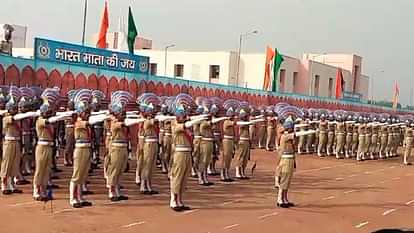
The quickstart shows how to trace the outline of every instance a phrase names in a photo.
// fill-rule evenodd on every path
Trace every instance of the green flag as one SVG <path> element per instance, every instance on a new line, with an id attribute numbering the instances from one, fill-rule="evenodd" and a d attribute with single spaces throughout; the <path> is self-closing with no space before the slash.
<path id="1" fill-rule="evenodd" d="M 279 90 L 279 86 L 278 73 L 281 65 L 284 60 L 282 55 L 275 49 L 275 53 L 273 67 L 273 78 L 272 87 L 272 91 L 275 92 Z"/>
<path id="2" fill-rule="evenodd" d="M 131 9 L 131 7 L 129 7 L 128 22 L 128 30 L 127 41 L 128 45 L 129 53 L 133 54 L 134 52 L 134 48 L 135 40 L 138 34 L 134 20 Z"/>

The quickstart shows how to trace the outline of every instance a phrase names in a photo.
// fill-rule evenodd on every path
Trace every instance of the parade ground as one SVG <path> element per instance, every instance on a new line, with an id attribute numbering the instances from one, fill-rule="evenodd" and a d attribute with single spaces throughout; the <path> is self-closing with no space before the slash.
<path id="1" fill-rule="evenodd" d="M 252 164 L 257 163 L 252 179 L 227 183 L 220 182 L 218 177 L 211 178 L 215 185 L 208 187 L 197 185 L 197 179 L 190 178 L 185 200 L 192 210 L 178 213 L 168 208 L 169 198 L 168 179 L 157 169 L 154 186 L 161 194 L 154 196 L 145 196 L 140 194 L 138 188 L 134 183 L 135 165 L 123 178 L 124 193 L 130 197 L 128 201 L 112 203 L 107 199 L 102 170 L 96 170 L 92 176 L 90 188 L 96 193 L 88 196 L 95 206 L 78 209 L 70 208 L 68 200 L 68 179 L 71 174 L 71 168 L 64 168 L 55 182 L 61 188 L 54 191 L 55 200 L 45 204 L 33 201 L 31 197 L 32 191 L 30 185 L 22 186 L 24 193 L 0 197 L 0 206 L 1 232 L 66 233 L 98 232 L 102 233 L 113 232 L 174 233 L 258 232 L 262 233 L 269 232 L 328 232 L 332 233 L 371 232 L 382 229 L 401 229 L 407 231 L 414 229 L 414 184 L 414 167 L 401 166 L 401 157 L 378 161 L 368 161 L 357 163 L 353 160 L 337 160 L 333 157 L 321 159 L 313 155 L 300 155 L 297 160 L 298 166 L 293 181 L 290 193 L 290 200 L 296 203 L 296 207 L 286 209 L 276 208 L 276 191 L 274 187 L 274 171 L 277 160 L 276 152 L 253 150 L 249 168 L 249 176 Z"/>

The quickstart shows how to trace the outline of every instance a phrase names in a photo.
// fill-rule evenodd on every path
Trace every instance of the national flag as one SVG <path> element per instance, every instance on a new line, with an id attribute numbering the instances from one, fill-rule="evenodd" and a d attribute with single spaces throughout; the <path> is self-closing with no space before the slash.
<path id="1" fill-rule="evenodd" d="M 134 50 L 135 40 L 138 34 L 138 33 L 134 20 L 132 13 L 131 7 L 129 7 L 128 22 L 128 34 L 127 38 L 129 53 L 133 54 L 134 52 Z"/>
<path id="2" fill-rule="evenodd" d="M 271 63 L 275 55 L 275 53 L 273 49 L 268 46 L 267 45 L 266 52 L 265 70 L 265 71 L 263 87 L 263 90 L 268 91 L 270 88 L 271 81 L 270 68 Z"/>
<path id="3" fill-rule="evenodd" d="M 104 13 L 103 14 L 101 22 L 100 31 L 98 36 L 98 40 L 96 46 L 98 48 L 107 48 L 107 43 L 106 38 L 107 32 L 109 25 L 109 19 L 108 15 L 107 2 L 105 1 Z"/>
<path id="4" fill-rule="evenodd" d="M 393 104 L 393 110 L 396 111 L 397 109 L 399 98 L 399 87 L 397 82 L 395 81 L 394 85 L 394 89 L 393 102 L 392 100 Z"/>
<path id="5" fill-rule="evenodd" d="M 336 99 L 340 99 L 342 98 L 344 81 L 342 71 L 339 67 L 337 70 L 336 78 L 336 82 L 335 95 Z"/>
<path id="6" fill-rule="evenodd" d="M 273 76 L 272 91 L 275 92 L 279 90 L 279 84 L 278 86 L 279 81 L 278 77 L 278 73 L 282 63 L 284 60 L 283 56 L 279 53 L 277 49 L 275 49 L 274 63 L 273 66 Z"/>

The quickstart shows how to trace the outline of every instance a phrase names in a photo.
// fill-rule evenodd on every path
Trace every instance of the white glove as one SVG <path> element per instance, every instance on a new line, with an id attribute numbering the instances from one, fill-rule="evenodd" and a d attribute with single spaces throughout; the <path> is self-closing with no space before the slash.
<path id="1" fill-rule="evenodd" d="M 37 112 L 27 112 L 25 113 L 19 113 L 13 116 L 13 119 L 16 120 L 21 120 L 26 118 L 37 117 L 41 114 Z"/>
<path id="2" fill-rule="evenodd" d="M 212 123 L 215 123 L 229 119 L 231 118 L 228 117 L 219 117 L 221 118 L 216 118 L 212 119 Z"/>
<path id="3" fill-rule="evenodd" d="M 168 116 L 162 115 L 159 115 L 155 116 L 155 119 L 161 122 L 168 120 L 174 120 L 177 118 L 174 116 Z"/>
<path id="4" fill-rule="evenodd" d="M 58 115 L 56 116 L 50 117 L 48 120 L 48 122 L 52 123 L 56 123 L 55 122 L 67 119 L 67 118 L 71 116 L 63 115 Z"/>
<path id="5" fill-rule="evenodd" d="M 126 126 L 130 126 L 136 124 L 138 124 L 145 121 L 145 119 L 143 118 L 134 119 L 132 118 L 126 118 L 124 122 Z"/>
<path id="6" fill-rule="evenodd" d="M 261 118 L 257 119 L 255 119 L 250 121 L 251 124 L 252 122 L 252 124 L 265 121 L 265 119 Z"/>
<path id="7" fill-rule="evenodd" d="M 100 110 L 102 111 L 95 112 L 91 112 L 91 115 L 98 115 L 105 114 L 109 114 L 109 110 Z"/>
<path id="8" fill-rule="evenodd" d="M 208 114 L 204 114 L 200 115 L 190 116 L 190 120 L 194 120 L 200 118 L 207 118 L 208 116 Z"/>
<path id="9" fill-rule="evenodd" d="M 63 112 L 56 112 L 56 114 L 57 116 L 62 115 L 68 115 L 69 116 L 74 114 L 76 112 L 72 111 L 67 111 Z"/>
<path id="10" fill-rule="evenodd" d="M 184 126 L 187 128 L 189 128 L 193 126 L 193 125 L 198 123 L 202 121 L 208 119 L 206 118 L 198 118 L 191 120 L 184 123 Z"/>
<path id="11" fill-rule="evenodd" d="M 89 119 L 88 123 L 91 125 L 101 122 L 102 122 L 107 119 L 111 117 L 110 116 L 105 114 L 102 114 L 98 115 L 94 115 L 89 117 Z"/>
<path id="12" fill-rule="evenodd" d="M 236 124 L 240 126 L 252 125 L 254 122 L 252 121 L 237 121 L 237 123 Z"/>

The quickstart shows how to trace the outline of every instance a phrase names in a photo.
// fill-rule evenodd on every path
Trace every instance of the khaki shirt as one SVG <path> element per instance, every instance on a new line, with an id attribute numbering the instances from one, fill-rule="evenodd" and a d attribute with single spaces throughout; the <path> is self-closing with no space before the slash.
<path id="1" fill-rule="evenodd" d="M 7 114 L 7 115 L 3 117 L 3 135 L 6 137 L 20 137 L 20 129 L 19 122 L 14 120 L 12 115 Z"/>
<path id="2" fill-rule="evenodd" d="M 175 120 L 172 124 L 173 141 L 173 145 L 176 147 L 178 146 L 187 147 L 191 148 L 191 142 L 189 138 L 186 134 L 184 123 L 179 123 L 176 121 Z"/>
<path id="3" fill-rule="evenodd" d="M 294 134 L 292 133 L 288 133 L 286 132 L 281 135 L 280 144 L 280 151 L 281 155 L 286 154 L 294 154 L 295 150 L 294 141 Z"/>
<path id="4" fill-rule="evenodd" d="M 88 126 L 88 122 L 83 120 L 80 118 L 79 117 L 75 123 L 74 132 L 75 140 L 80 140 L 90 142 L 91 138 L 90 132 L 90 128 Z"/>
<path id="5" fill-rule="evenodd" d="M 51 143 L 54 139 L 54 129 L 53 125 L 48 123 L 46 118 L 40 117 L 39 117 L 36 122 L 36 132 L 38 136 L 39 140 L 44 141 L 51 141 Z"/>

